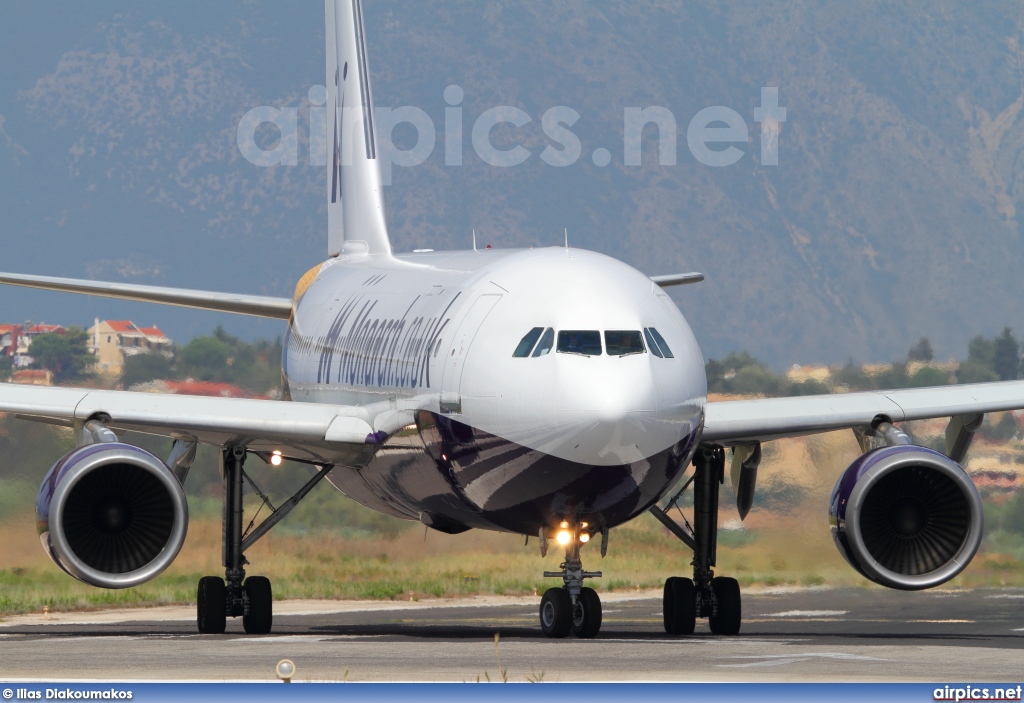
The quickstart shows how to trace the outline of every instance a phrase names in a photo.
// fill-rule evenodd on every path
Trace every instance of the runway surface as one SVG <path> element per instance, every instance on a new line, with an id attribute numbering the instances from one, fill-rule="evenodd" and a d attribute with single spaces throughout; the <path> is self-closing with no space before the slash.
<path id="1" fill-rule="evenodd" d="M 193 609 L 176 607 L 94 613 L 17 616 L 0 623 L 1 677 L 10 680 L 271 680 L 276 662 L 287 657 L 297 663 L 296 681 L 464 681 L 509 680 L 574 681 L 578 680 L 773 681 L 833 680 L 1021 683 L 1024 678 L 1024 590 L 937 591 L 908 593 L 882 589 L 807 589 L 745 590 L 743 628 L 739 637 L 712 637 L 704 620 L 693 637 L 674 638 L 663 633 L 660 593 L 603 594 L 604 624 L 597 640 L 548 640 L 541 635 L 537 621 L 538 598 L 484 598 L 417 603 L 335 602 L 275 602 L 274 634 L 257 638 L 243 635 L 240 618 L 229 622 L 227 635 L 196 635 Z"/>

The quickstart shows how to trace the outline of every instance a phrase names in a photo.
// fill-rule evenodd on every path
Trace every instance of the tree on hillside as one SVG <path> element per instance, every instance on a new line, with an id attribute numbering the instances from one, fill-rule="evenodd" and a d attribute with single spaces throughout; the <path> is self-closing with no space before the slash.
<path id="1" fill-rule="evenodd" d="M 176 378 L 172 361 L 159 354 L 146 353 L 134 355 L 125 359 L 121 380 L 123 387 L 127 389 L 135 385 L 155 380 L 166 380 Z"/>
<path id="2" fill-rule="evenodd" d="M 833 380 L 835 384 L 843 386 L 852 391 L 860 391 L 872 389 L 874 386 L 872 379 L 866 374 L 861 366 L 855 363 L 851 358 L 844 367 L 833 374 Z"/>
<path id="3" fill-rule="evenodd" d="M 13 359 L 5 354 L 0 354 L 0 381 L 5 381 L 10 378 L 13 368 Z"/>
<path id="4" fill-rule="evenodd" d="M 1002 334 L 994 340 L 993 351 L 993 361 L 992 368 L 1002 381 L 1016 379 L 1019 375 L 1021 363 L 1020 358 L 1020 345 L 1012 333 L 1011 328 L 1005 327 Z"/>
<path id="5" fill-rule="evenodd" d="M 998 381 L 999 377 L 988 365 L 977 361 L 968 360 L 961 363 L 956 373 L 956 379 L 958 384 L 979 383 Z"/>
<path id="6" fill-rule="evenodd" d="M 179 357 L 179 368 L 185 374 L 199 380 L 223 382 L 228 380 L 229 362 L 231 351 L 228 345 L 215 337 L 202 336 L 195 338 L 182 348 Z"/>
<path id="7" fill-rule="evenodd" d="M 916 344 L 911 347 L 908 353 L 908 361 L 929 362 L 933 360 L 933 350 L 928 337 L 922 337 Z"/>
<path id="8" fill-rule="evenodd" d="M 34 338 L 27 353 L 33 358 L 35 367 L 52 371 L 56 383 L 77 380 L 86 377 L 85 369 L 96 361 L 95 356 L 88 351 L 89 334 L 80 328 L 71 327 L 63 334 L 43 334 Z"/>
<path id="9" fill-rule="evenodd" d="M 994 368 L 995 346 L 995 340 L 978 335 L 970 340 L 968 347 L 968 359 L 960 364 L 956 375 L 958 383 L 979 383 L 997 381 L 999 377 Z"/>
<path id="10" fill-rule="evenodd" d="M 177 377 L 191 377 L 199 380 L 231 383 L 258 394 L 272 393 L 280 391 L 282 346 L 280 338 L 273 341 L 259 340 L 249 343 L 229 334 L 219 326 L 212 335 L 194 338 L 177 353 Z"/>
<path id="11" fill-rule="evenodd" d="M 992 369 L 993 365 L 995 346 L 994 340 L 987 339 L 981 335 L 978 335 L 971 339 L 968 345 L 968 361 Z"/>
<path id="12" fill-rule="evenodd" d="M 788 387 L 785 378 L 775 373 L 747 352 L 732 352 L 721 360 L 710 359 L 706 365 L 709 392 L 737 394 L 758 394 L 772 396 L 782 395 Z"/>

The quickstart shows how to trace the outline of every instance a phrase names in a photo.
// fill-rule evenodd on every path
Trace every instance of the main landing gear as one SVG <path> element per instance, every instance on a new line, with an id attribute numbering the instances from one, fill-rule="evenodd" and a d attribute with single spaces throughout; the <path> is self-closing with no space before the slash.
<path id="1" fill-rule="evenodd" d="M 696 472 L 685 487 L 692 481 L 694 488 L 694 526 L 691 532 L 684 530 L 656 506 L 651 509 L 652 514 L 693 550 L 693 578 L 671 577 L 665 583 L 663 601 L 664 628 L 669 634 L 688 635 L 694 633 L 696 617 L 707 617 L 712 634 L 735 635 L 739 633 L 741 622 L 741 600 L 739 584 L 734 578 L 715 577 L 712 568 L 716 563 L 716 556 L 719 486 L 724 481 L 725 454 L 722 448 L 699 449 L 694 461 Z"/>
<path id="2" fill-rule="evenodd" d="M 581 638 L 594 638 L 601 628 L 602 614 L 600 598 L 594 589 L 583 586 L 583 579 L 603 576 L 601 572 L 584 572 L 579 554 L 581 545 L 590 539 L 586 522 L 571 526 L 567 521 L 562 521 L 557 534 L 557 541 L 566 546 L 566 557 L 558 572 L 543 572 L 546 578 L 561 577 L 564 583 L 563 587 L 554 587 L 547 590 L 542 597 L 540 608 L 540 625 L 545 635 L 552 638 L 563 638 L 572 633 Z M 542 535 L 542 545 L 546 538 Z"/>
<path id="3" fill-rule="evenodd" d="M 273 598 L 270 580 L 262 576 L 246 576 L 244 566 L 249 564 L 243 553 L 290 512 L 298 503 L 333 467 L 323 466 L 295 495 L 279 508 L 275 508 L 242 469 L 247 454 L 243 447 L 229 447 L 222 451 L 224 474 L 223 546 L 222 552 L 226 578 L 207 576 L 200 579 L 197 594 L 197 621 L 199 633 L 218 634 L 225 632 L 227 617 L 242 617 L 244 631 L 248 634 L 267 634 L 271 631 L 273 618 Z M 249 534 L 243 532 L 243 480 L 248 480 L 252 487 L 270 509 L 271 515 Z"/>

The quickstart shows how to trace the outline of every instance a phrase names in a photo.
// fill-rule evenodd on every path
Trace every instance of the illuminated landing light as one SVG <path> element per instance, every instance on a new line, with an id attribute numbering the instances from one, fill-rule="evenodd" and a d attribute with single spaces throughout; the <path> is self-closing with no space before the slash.
<path id="1" fill-rule="evenodd" d="M 579 539 L 581 543 L 585 544 L 585 543 L 589 542 L 590 538 L 589 534 L 584 532 L 580 535 Z"/>
<path id="2" fill-rule="evenodd" d="M 558 544 L 563 546 L 568 545 L 571 539 L 570 533 L 566 530 L 560 530 L 556 536 L 556 540 Z"/>
<path id="3" fill-rule="evenodd" d="M 275 450 L 272 454 L 270 460 L 271 465 L 276 467 L 281 465 L 283 461 L 283 457 L 281 451 Z"/>
<path id="4" fill-rule="evenodd" d="M 559 527 L 564 529 L 569 527 L 569 525 L 567 521 L 562 521 L 559 526 Z"/>

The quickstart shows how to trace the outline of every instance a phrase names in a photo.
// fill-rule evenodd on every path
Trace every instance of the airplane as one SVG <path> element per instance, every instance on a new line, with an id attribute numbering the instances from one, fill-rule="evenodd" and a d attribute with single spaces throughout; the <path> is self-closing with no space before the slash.
<path id="1" fill-rule="evenodd" d="M 560 570 L 543 574 L 563 581 L 543 594 L 538 612 L 541 631 L 549 637 L 595 637 L 602 626 L 601 598 L 585 581 L 602 575 L 583 568 L 581 549 L 593 539 L 605 555 L 611 529 L 650 511 L 692 552 L 692 575 L 667 578 L 663 598 L 664 629 L 675 636 L 692 634 L 699 617 L 719 636 L 741 631 L 741 593 L 736 579 L 715 574 L 720 489 L 728 472 L 742 518 L 753 504 L 762 442 L 841 429 L 854 430 L 863 453 L 839 476 L 828 507 L 833 540 L 852 568 L 874 583 L 909 591 L 943 584 L 965 569 L 979 548 L 983 527 L 981 499 L 962 462 L 985 413 L 1024 408 L 1024 381 L 814 396 L 708 402 L 703 356 L 691 328 L 664 288 L 702 281 L 698 273 L 650 277 L 611 257 L 577 248 L 394 252 L 388 236 L 360 0 L 326 0 L 326 84 L 335 119 L 328 129 L 328 258 L 301 277 L 291 299 L 3 273 L 4 284 L 264 317 L 287 322 L 282 365 L 285 400 L 249 400 L 0 384 L 0 413 L 73 428 L 77 446 L 50 469 L 39 488 L 36 509 L 41 542 L 53 561 L 72 577 L 101 588 L 126 588 L 151 580 L 173 562 L 185 539 L 189 510 L 183 489 L 199 443 L 219 447 L 224 477 L 223 575 L 201 578 L 196 599 L 198 632 L 224 633 L 228 617 L 241 617 L 246 633 L 271 632 L 274 602 L 269 578 L 247 574 L 245 553 L 324 478 L 348 496 L 371 509 L 451 534 L 479 528 L 536 537 L 541 555 L 554 548 L 566 551 Z M 249 535 L 243 532 L 242 500 L 247 456 L 278 465 L 285 459 L 317 466 L 314 477 Z M 899 423 L 948 416 L 945 453 L 913 445 Z M 173 439 L 166 460 L 118 439 L 127 430 Z M 689 488 L 693 493 L 693 522 L 681 526 L 664 513 Z"/>

